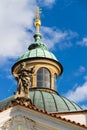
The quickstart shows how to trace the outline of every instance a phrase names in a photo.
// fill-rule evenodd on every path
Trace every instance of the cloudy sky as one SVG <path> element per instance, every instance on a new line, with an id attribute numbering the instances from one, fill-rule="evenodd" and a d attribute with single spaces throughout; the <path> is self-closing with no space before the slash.
<path id="1" fill-rule="evenodd" d="M 33 40 L 33 36 L 35 32 L 35 30 L 33 26 L 33 22 L 35 17 L 35 10 L 37 5 L 41 7 L 42 11 L 41 16 L 42 26 L 40 30 L 43 36 L 43 37 L 42 41 L 48 46 L 49 50 L 53 52 L 63 66 L 64 69 L 62 74 L 57 81 L 56 86 L 57 91 L 62 95 L 72 100 L 84 108 L 87 108 L 87 1 L 85 0 L 31 0 L 33 1 L 27 0 L 0 0 L 0 46 L 1 44 L 0 51 L 0 100 L 1 100 L 8 97 L 8 96 L 12 95 L 16 88 L 16 82 L 13 77 L 11 73 L 11 68 L 12 66 L 21 55 L 26 51 L 27 51 L 28 46 L 35 40 Z"/>

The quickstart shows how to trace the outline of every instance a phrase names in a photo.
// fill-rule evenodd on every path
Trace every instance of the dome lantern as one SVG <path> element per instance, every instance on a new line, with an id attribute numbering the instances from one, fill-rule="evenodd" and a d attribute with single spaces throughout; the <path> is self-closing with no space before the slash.
<path id="1" fill-rule="evenodd" d="M 55 56 L 49 51 L 48 50 L 46 46 L 47 45 L 44 45 L 41 41 L 42 36 L 39 31 L 40 26 L 41 26 L 40 14 L 40 10 L 37 6 L 36 14 L 36 18 L 34 22 L 34 27 L 35 25 L 36 31 L 34 37 L 35 40 L 33 44 L 32 44 L 28 47 L 28 51 L 23 54 L 17 61 L 12 68 L 12 72 L 14 76 L 17 80 L 18 82 L 18 74 L 21 68 L 21 64 L 24 64 L 24 69 L 29 73 L 28 77 L 30 77 L 31 81 L 31 86 L 28 88 L 39 88 L 37 87 L 45 88 L 49 88 L 54 90 L 55 88 L 55 78 L 54 78 L 56 74 L 56 78 L 57 77 L 62 74 L 63 69 L 62 65 L 59 62 Z M 33 67 L 35 71 L 31 74 L 27 71 L 32 69 Z"/>

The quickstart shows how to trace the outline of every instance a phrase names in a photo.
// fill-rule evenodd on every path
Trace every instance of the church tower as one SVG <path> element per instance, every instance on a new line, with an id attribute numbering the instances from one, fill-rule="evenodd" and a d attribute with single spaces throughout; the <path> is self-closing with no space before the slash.
<path id="1" fill-rule="evenodd" d="M 63 69 L 61 64 L 58 61 L 54 55 L 50 52 L 48 50 L 45 44 L 41 42 L 42 35 L 40 33 L 39 29 L 41 25 L 41 23 L 39 14 L 39 10 L 38 8 L 36 18 L 34 23 L 36 30 L 36 32 L 34 36 L 34 43 L 30 45 L 27 52 L 21 56 L 18 60 L 14 65 L 12 68 L 12 72 L 14 76 L 17 80 L 18 84 L 18 91 L 21 91 L 21 87 L 22 87 L 28 83 L 29 89 L 34 88 L 46 88 L 54 90 L 55 88 L 55 78 L 56 78 L 60 75 L 61 75 Z M 21 92 L 18 93 L 21 93 L 17 95 L 17 93 L 16 92 L 16 96 L 23 96 Z M 20 88 L 20 84 L 24 84 L 21 86 Z M 27 82 L 28 80 L 29 82 L 29 83 Z M 22 74 L 25 73 L 27 74 Z M 25 81 L 23 80 L 27 80 Z M 24 81 L 24 83 L 22 82 Z M 29 84 L 30 82 L 30 86 Z M 26 72 L 23 72 L 24 71 Z M 25 78 L 26 77 L 28 78 Z"/>
<path id="2" fill-rule="evenodd" d="M 40 29 L 41 24 L 40 15 L 40 11 L 38 7 L 36 17 L 34 24 L 36 31 L 34 37 L 35 42 L 28 47 L 28 51 L 21 56 L 13 66 L 12 68 L 12 72 L 14 76 L 18 83 L 17 90 L 14 95 L 15 100 L 16 99 L 20 99 L 26 101 L 31 104 L 36 106 L 37 108 L 50 112 L 59 112 L 70 111 L 74 111 L 81 110 L 81 108 L 77 105 L 66 98 L 65 98 L 57 93 L 55 90 L 55 78 L 57 78 L 62 74 L 63 68 L 62 66 L 57 59 L 47 48 L 45 44 L 41 42 L 42 34 L 41 36 Z"/>

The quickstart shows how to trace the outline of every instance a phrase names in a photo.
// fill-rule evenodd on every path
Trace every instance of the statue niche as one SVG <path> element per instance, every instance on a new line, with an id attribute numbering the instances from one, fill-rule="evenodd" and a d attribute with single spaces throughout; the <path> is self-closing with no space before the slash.
<path id="1" fill-rule="evenodd" d="M 22 63 L 21 62 L 20 67 L 17 73 L 16 78 L 18 83 L 18 87 L 16 92 L 15 93 L 15 97 L 17 98 L 18 97 L 22 97 L 29 98 L 29 89 L 31 86 L 31 79 L 32 75 L 34 72 L 34 70 L 35 66 L 30 69 L 28 69 L 26 68 L 24 63 Z"/>

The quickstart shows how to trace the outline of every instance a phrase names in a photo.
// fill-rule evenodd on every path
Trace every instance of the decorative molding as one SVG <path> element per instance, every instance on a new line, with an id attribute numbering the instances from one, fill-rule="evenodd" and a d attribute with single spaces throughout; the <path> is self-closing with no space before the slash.
<path id="1" fill-rule="evenodd" d="M 16 116 L 4 123 L 2 127 L 0 128 L 3 130 L 16 130 L 14 128 L 20 125 L 24 126 L 29 130 L 38 130 L 36 129 L 36 125 L 35 121 L 31 120 L 32 119 L 26 118 L 27 117 L 20 115 L 18 115 Z"/>

